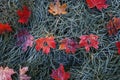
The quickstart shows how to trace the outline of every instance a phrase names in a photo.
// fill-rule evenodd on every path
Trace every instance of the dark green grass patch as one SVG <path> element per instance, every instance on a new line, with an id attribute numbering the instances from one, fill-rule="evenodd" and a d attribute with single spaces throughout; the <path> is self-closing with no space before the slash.
<path id="1" fill-rule="evenodd" d="M 70 72 L 71 75 L 70 80 L 119 80 L 120 76 L 120 57 L 117 53 L 117 49 L 115 45 L 115 42 L 120 40 L 120 32 L 115 36 L 109 36 L 105 27 L 106 23 L 113 17 L 115 16 L 120 17 L 120 1 L 118 0 L 107 0 L 108 5 L 110 6 L 106 9 L 101 10 L 103 11 L 99 11 L 95 9 L 89 9 L 85 1 L 86 0 L 61 0 L 61 3 L 67 3 L 68 7 L 67 8 L 68 13 L 66 15 L 54 16 L 48 12 L 48 7 L 51 1 L 53 0 L 0 0 L 0 22 L 4 23 L 9 22 L 12 27 L 14 31 L 10 34 L 0 35 L 0 65 L 3 66 L 8 66 L 17 70 L 19 69 L 20 65 L 23 66 L 28 66 L 29 68 L 28 75 L 29 75 L 33 78 L 30 80 L 52 80 L 50 76 L 52 69 L 54 69 L 58 68 L 61 62 L 64 66 L 66 71 Z M 78 38 L 82 35 L 87 34 L 91 34 L 91 33 L 95 34 L 99 36 L 99 46 L 98 50 L 91 49 L 91 51 L 87 53 L 84 48 L 80 49 L 79 48 L 75 54 L 67 54 L 63 51 L 58 50 L 58 43 L 57 45 L 57 49 L 53 49 L 49 55 L 46 55 L 41 52 L 43 51 L 36 52 L 35 47 L 35 42 L 33 47 L 28 49 L 26 52 L 21 51 L 21 47 L 17 47 L 15 44 L 16 40 L 14 37 L 15 33 L 17 33 L 20 28 L 28 28 L 29 32 L 35 37 L 35 40 L 40 37 L 45 37 L 47 33 L 51 33 L 55 36 L 55 40 L 58 41 L 66 37 L 73 38 Z M 17 9 L 22 8 L 22 5 L 28 5 L 32 13 L 30 20 L 29 19 L 29 24 L 24 26 L 17 22 L 18 18 L 16 11 Z"/>

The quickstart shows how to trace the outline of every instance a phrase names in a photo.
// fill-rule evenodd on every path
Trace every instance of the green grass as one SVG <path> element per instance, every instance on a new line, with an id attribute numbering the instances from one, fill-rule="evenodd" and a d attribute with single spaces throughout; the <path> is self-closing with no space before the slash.
<path id="1" fill-rule="evenodd" d="M 9 22 L 12 27 L 14 31 L 10 34 L 0 35 L 0 65 L 3 66 L 8 66 L 15 69 L 17 72 L 20 66 L 28 66 L 29 68 L 28 75 L 32 77 L 32 79 L 30 80 L 52 80 L 50 76 L 52 69 L 54 69 L 58 68 L 61 62 L 64 66 L 66 71 L 70 72 L 71 75 L 70 80 L 119 80 L 120 76 L 120 57 L 117 53 L 117 48 L 116 50 L 115 42 L 120 40 L 120 32 L 118 32 L 118 34 L 114 36 L 109 36 L 105 27 L 105 26 L 110 19 L 114 16 L 120 17 L 120 1 L 118 0 L 107 0 L 109 5 L 108 9 L 103 9 L 101 12 L 96 9 L 89 9 L 85 1 L 86 0 L 61 0 L 62 3 L 67 3 L 68 7 L 67 8 L 68 13 L 66 15 L 56 16 L 49 14 L 48 9 L 49 4 L 54 0 L 2 0 L 0 3 L 0 22 L 4 23 Z M 22 28 L 28 28 L 31 34 L 34 36 L 35 40 L 40 37 L 45 37 L 47 33 L 51 33 L 55 35 L 55 40 L 58 42 L 62 39 L 66 37 L 78 39 L 81 35 L 94 33 L 93 34 L 99 35 L 99 42 L 100 42 L 98 51 L 92 48 L 90 52 L 88 53 L 87 54 L 84 48 L 80 49 L 79 48 L 75 54 L 67 54 L 63 51 L 58 50 L 58 46 L 59 42 L 57 45 L 57 49 L 52 50 L 50 54 L 48 55 L 43 54 L 42 51 L 36 52 L 35 47 L 35 42 L 33 47 L 28 49 L 26 52 L 21 51 L 21 48 L 16 46 L 15 44 L 16 40 L 14 36 L 18 31 L 18 30 Z M 32 15 L 27 26 L 22 25 L 17 22 L 18 18 L 16 11 L 17 10 L 23 6 L 21 5 L 28 5 L 32 12 Z M 14 78 L 17 80 L 16 76 Z"/>

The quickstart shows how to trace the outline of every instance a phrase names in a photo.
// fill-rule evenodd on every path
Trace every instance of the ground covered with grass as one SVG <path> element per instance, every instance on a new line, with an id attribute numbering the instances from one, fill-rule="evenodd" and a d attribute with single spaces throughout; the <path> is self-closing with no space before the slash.
<path id="1" fill-rule="evenodd" d="M 54 1 L 52 0 L 0 0 L 0 22 L 3 23 L 8 23 L 12 26 L 13 32 L 6 34 L 0 35 L 0 66 L 4 66 L 5 67 L 7 66 L 14 69 L 14 70 L 18 71 L 19 67 L 22 66 L 28 66 L 29 68 L 28 75 L 31 76 L 31 80 L 53 80 L 50 75 L 51 74 L 53 69 L 57 69 L 61 63 L 62 64 L 64 65 L 65 71 L 70 72 L 70 80 L 119 80 L 120 78 L 120 55 L 118 55 L 117 49 L 115 45 L 115 42 L 120 40 L 120 31 L 115 35 L 110 36 L 107 31 L 106 26 L 106 25 L 111 18 L 116 17 L 120 17 L 120 0 L 107 0 L 108 8 L 104 9 L 100 11 L 95 8 L 90 9 L 87 5 L 85 0 L 60 0 L 61 4 L 65 3 L 67 4 L 67 8 L 66 10 L 68 13 L 64 15 L 60 15 L 54 16 L 48 12 L 49 3 Z M 21 47 L 16 46 L 16 39 L 14 36 L 22 28 L 26 28 L 34 38 L 35 40 L 39 38 L 40 37 L 45 37 L 48 33 L 53 34 L 57 43 L 56 49 L 52 49 L 48 55 L 45 54 L 41 51 L 36 51 L 35 48 L 35 42 L 32 48 L 29 47 L 27 51 L 25 52 L 21 50 Z M 66 37 L 68 38 L 72 38 L 79 42 L 79 38 L 81 35 L 85 35 L 88 34 L 94 34 L 98 36 L 99 36 L 99 47 L 97 50 L 93 48 L 92 47 L 88 53 L 84 48 L 78 49 L 73 55 L 72 53 L 68 54 L 63 50 L 59 50 L 59 41 Z M 23 25 L 19 23 L 18 22 L 18 17 L 16 13 L 17 10 L 22 8 L 23 4 L 24 5 L 28 6 L 32 13 L 28 23 L 27 25 Z M 13 75 L 13 80 L 17 80 L 17 75 Z"/>

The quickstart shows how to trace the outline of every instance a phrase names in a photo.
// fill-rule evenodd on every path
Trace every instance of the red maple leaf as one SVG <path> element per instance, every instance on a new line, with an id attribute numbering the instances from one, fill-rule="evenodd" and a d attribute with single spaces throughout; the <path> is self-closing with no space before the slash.
<path id="1" fill-rule="evenodd" d="M 27 70 L 28 72 L 28 67 L 23 67 L 21 70 L 21 67 L 19 71 L 20 75 L 19 76 L 20 80 L 30 80 L 32 78 L 27 75 L 26 74 Z"/>
<path id="2" fill-rule="evenodd" d="M 0 67 L 0 80 L 12 80 L 11 75 L 13 75 L 15 73 L 14 70 L 7 67 L 3 68 L 4 67 Z"/>
<path id="3" fill-rule="evenodd" d="M 71 39 L 67 38 L 64 39 L 60 41 L 61 43 L 59 47 L 60 50 L 65 50 L 66 52 L 67 53 L 71 53 L 69 52 L 75 53 L 77 48 L 78 48 L 78 43 Z"/>
<path id="4" fill-rule="evenodd" d="M 31 14 L 31 12 L 28 8 L 27 6 L 23 6 L 23 10 L 17 10 L 17 15 L 18 13 L 19 18 L 18 22 L 23 24 L 27 24 L 28 22 L 28 20 Z"/>
<path id="5" fill-rule="evenodd" d="M 118 54 L 120 55 L 120 41 L 119 41 L 115 43 L 118 50 Z"/>
<path id="6" fill-rule="evenodd" d="M 115 35 L 118 31 L 120 28 L 120 18 L 113 17 L 111 21 L 110 19 L 108 23 L 106 26 L 106 27 L 108 31 L 109 35 Z"/>
<path id="7" fill-rule="evenodd" d="M 53 36 L 49 36 L 51 37 L 40 38 L 36 40 L 36 47 L 35 47 L 38 52 L 40 49 L 42 49 L 45 54 L 48 54 L 50 52 L 50 48 L 56 48 L 56 43 Z"/>
<path id="8" fill-rule="evenodd" d="M 6 32 L 12 32 L 12 29 L 8 23 L 4 24 L 0 23 L 0 34 L 2 34 Z"/>
<path id="9" fill-rule="evenodd" d="M 83 35 L 79 38 L 81 39 L 79 43 L 80 45 L 80 47 L 85 47 L 85 48 L 88 53 L 90 49 L 90 47 L 95 47 L 93 48 L 98 49 L 98 44 L 99 44 L 98 40 L 98 36 L 93 34 L 89 34 L 91 35 Z"/>
<path id="10" fill-rule="evenodd" d="M 65 72 L 64 69 L 64 67 L 61 63 L 60 66 L 58 69 L 54 70 L 52 70 L 52 74 L 50 75 L 53 79 L 58 80 L 68 80 L 70 77 L 70 73 L 69 72 Z"/>
<path id="11" fill-rule="evenodd" d="M 107 8 L 109 6 L 106 4 L 106 0 L 86 0 L 87 4 L 89 8 L 97 7 L 98 10 L 102 10 L 103 8 Z"/>

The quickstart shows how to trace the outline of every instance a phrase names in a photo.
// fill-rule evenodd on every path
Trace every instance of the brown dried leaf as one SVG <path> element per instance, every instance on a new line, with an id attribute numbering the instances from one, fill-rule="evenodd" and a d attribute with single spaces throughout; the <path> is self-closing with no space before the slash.
<path id="1" fill-rule="evenodd" d="M 109 35 L 115 35 L 118 31 L 120 28 L 120 18 L 119 18 L 113 17 L 115 18 L 111 18 L 113 19 L 109 21 L 106 27 L 108 31 Z"/>

